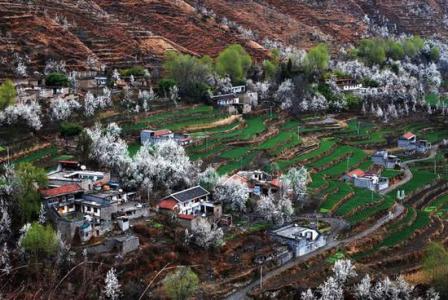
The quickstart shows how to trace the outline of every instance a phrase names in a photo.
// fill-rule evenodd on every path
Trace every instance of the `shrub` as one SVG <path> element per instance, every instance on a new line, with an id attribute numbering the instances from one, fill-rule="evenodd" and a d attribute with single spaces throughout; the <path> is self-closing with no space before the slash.
<path id="1" fill-rule="evenodd" d="M 123 76 L 127 77 L 132 75 L 135 76 L 144 76 L 145 74 L 145 68 L 141 66 L 133 66 L 133 67 L 125 69 L 120 70 L 120 75 Z"/>
<path id="2" fill-rule="evenodd" d="M 8 79 L 4 81 L 4 83 L 0 85 L 0 110 L 2 110 L 9 106 L 14 104 L 16 100 L 16 90 L 14 85 L 12 81 Z"/>
<path id="3" fill-rule="evenodd" d="M 49 225 L 45 226 L 35 222 L 26 233 L 22 240 L 21 245 L 25 251 L 35 258 L 43 256 L 50 256 L 55 254 L 57 250 L 58 245 L 58 241 L 56 233 L 53 228 Z"/>
<path id="4" fill-rule="evenodd" d="M 60 132 L 62 136 L 67 137 L 76 136 L 80 134 L 82 132 L 83 128 L 82 126 L 77 123 L 67 122 L 62 122 L 60 125 Z"/>
<path id="5" fill-rule="evenodd" d="M 49 86 L 69 86 L 69 82 L 70 84 L 68 77 L 64 74 L 62 73 L 54 72 L 49 74 L 48 74 L 46 78 L 46 85 Z"/>

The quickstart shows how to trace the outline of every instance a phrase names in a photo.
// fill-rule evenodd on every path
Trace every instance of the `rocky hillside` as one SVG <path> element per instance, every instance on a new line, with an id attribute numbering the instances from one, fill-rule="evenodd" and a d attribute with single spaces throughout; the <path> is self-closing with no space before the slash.
<path id="1" fill-rule="evenodd" d="M 41 70 L 47 59 L 64 60 L 69 68 L 86 69 L 89 60 L 116 67 L 143 64 L 150 67 L 159 64 L 165 50 L 173 49 L 192 54 L 208 54 L 214 56 L 229 43 L 242 43 L 254 57 L 261 59 L 267 54 L 263 46 L 269 40 L 306 48 L 316 43 L 324 41 L 336 46 L 353 42 L 373 31 L 386 31 L 417 33 L 424 35 L 448 36 L 448 0 L 427 0 L 419 1 L 397 0 L 360 0 L 211 0 L 28 0 L 14 1 L 0 0 L 0 75 L 11 74 L 19 61 L 24 61 L 30 71 Z"/>

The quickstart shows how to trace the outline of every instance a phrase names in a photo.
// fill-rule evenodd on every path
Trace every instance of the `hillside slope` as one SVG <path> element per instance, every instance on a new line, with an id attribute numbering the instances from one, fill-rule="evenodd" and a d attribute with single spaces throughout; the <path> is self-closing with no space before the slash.
<path id="1" fill-rule="evenodd" d="M 365 15 L 376 25 L 386 25 L 396 31 L 448 37 L 448 0 L 430 0 L 416 1 L 394 0 L 379 1 L 331 0 L 327 1 L 285 0 L 175 0 L 81 0 L 77 1 L 61 0 L 7 1 L 0 0 L 0 76 L 11 74 L 20 59 L 25 61 L 30 72 L 40 70 L 48 59 L 65 60 L 69 68 L 81 69 L 86 67 L 87 58 L 94 58 L 103 64 L 120 67 L 141 63 L 150 67 L 159 64 L 165 50 L 173 49 L 192 54 L 213 56 L 230 43 L 242 43 L 254 57 L 262 59 L 266 52 L 261 46 L 266 39 L 279 41 L 286 45 L 306 48 L 323 41 L 336 46 L 354 42 L 369 32 Z"/>

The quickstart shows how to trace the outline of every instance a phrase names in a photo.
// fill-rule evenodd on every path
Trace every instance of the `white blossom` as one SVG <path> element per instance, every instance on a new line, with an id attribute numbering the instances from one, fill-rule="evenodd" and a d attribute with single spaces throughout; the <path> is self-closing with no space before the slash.
<path id="1" fill-rule="evenodd" d="M 192 229 L 191 238 L 197 245 L 204 248 L 217 247 L 223 244 L 223 240 L 224 234 L 221 228 L 219 228 L 216 224 L 212 224 L 205 218 L 200 217 L 200 218 Z"/>
<path id="2" fill-rule="evenodd" d="M 45 224 L 46 222 L 46 212 L 45 208 L 43 204 L 42 203 L 40 209 L 39 213 L 38 222 L 41 224 Z"/>
<path id="3" fill-rule="evenodd" d="M 246 204 L 249 197 L 249 190 L 247 186 L 235 180 L 228 180 L 222 184 L 218 185 L 215 190 L 214 198 L 218 201 L 220 201 L 226 204 L 229 204 L 232 210 L 241 212 L 245 212 L 246 208 Z"/>
<path id="4" fill-rule="evenodd" d="M 94 129 L 86 129 L 86 131 L 92 140 L 90 157 L 94 159 L 104 166 L 114 169 L 118 169 L 125 160 L 129 158 L 128 153 L 127 144 L 119 137 L 121 130 L 115 123 L 111 123 L 104 129 L 99 125 L 97 124 Z"/>
<path id="5" fill-rule="evenodd" d="M 121 293 L 121 286 L 117 278 L 115 269 L 111 268 L 107 273 L 106 275 L 105 282 L 104 293 L 107 298 L 113 300 L 115 300 L 119 298 Z"/>
<path id="6" fill-rule="evenodd" d="M 345 259 L 341 259 L 343 260 L 337 260 L 334 265 L 333 268 L 334 276 L 337 281 L 342 284 L 346 282 L 349 279 L 357 276 L 357 274 L 355 270 L 355 266 L 352 264 L 351 260 Z"/>
<path id="7" fill-rule="evenodd" d="M 6 241 L 3 245 L 3 247 L 0 251 L 0 271 L 6 274 L 7 275 L 9 275 L 12 269 L 10 262 L 9 251 Z"/>
<path id="8" fill-rule="evenodd" d="M 73 111 L 77 110 L 82 106 L 75 100 L 66 100 L 61 98 L 57 98 L 51 102 L 50 109 L 52 119 L 57 120 L 65 120 L 69 118 L 73 112 Z"/>
<path id="9" fill-rule="evenodd" d="M 112 79 L 115 81 L 119 81 L 121 79 L 120 74 L 117 69 L 114 69 L 112 75 Z"/>
<path id="10" fill-rule="evenodd" d="M 41 108 L 37 101 L 33 101 L 25 104 L 23 103 L 18 103 L 14 105 L 9 106 L 0 112 L 0 124 L 9 124 L 7 125 L 15 124 L 18 120 L 22 119 L 26 122 L 28 126 L 36 130 L 40 130 L 42 127 L 41 119 L 40 118 L 41 112 Z"/>
<path id="11" fill-rule="evenodd" d="M 304 300 L 315 300 L 316 298 L 312 291 L 310 290 L 312 289 L 307 289 L 307 291 L 306 292 L 302 292 L 301 294 L 301 298 L 299 299 Z"/>
<path id="12" fill-rule="evenodd" d="M 282 82 L 277 91 L 275 95 L 275 98 L 279 101 L 280 101 L 282 109 L 286 110 L 292 106 L 294 95 L 294 84 L 291 79 L 288 79 L 283 82 Z"/>
<path id="13" fill-rule="evenodd" d="M 281 181 L 283 186 L 284 192 L 292 191 L 298 201 L 302 201 L 305 199 L 307 192 L 307 183 L 309 175 L 307 170 L 303 165 L 300 169 L 295 168 L 291 168 L 286 175 L 281 176 Z"/>
<path id="14" fill-rule="evenodd" d="M 49 59 L 46 63 L 44 70 L 44 74 L 47 75 L 50 73 L 55 72 L 66 73 L 66 65 L 65 61 L 61 60 L 62 61 L 56 61 L 52 59 Z"/>
<path id="15" fill-rule="evenodd" d="M 372 285 L 371 282 L 370 276 L 367 274 L 361 281 L 358 285 L 355 286 L 355 295 L 356 295 L 358 299 L 363 299 L 368 300 L 372 299 L 371 292 Z"/>
<path id="16" fill-rule="evenodd" d="M 341 300 L 344 298 L 344 294 L 343 289 L 341 286 L 334 277 L 329 277 L 324 283 L 319 286 L 319 287 L 321 294 L 321 299 L 324 300 Z"/>
<path id="17" fill-rule="evenodd" d="M 220 180 L 220 176 L 214 168 L 209 166 L 209 167 L 202 172 L 198 174 L 198 181 L 201 186 L 208 189 L 213 190 Z"/>

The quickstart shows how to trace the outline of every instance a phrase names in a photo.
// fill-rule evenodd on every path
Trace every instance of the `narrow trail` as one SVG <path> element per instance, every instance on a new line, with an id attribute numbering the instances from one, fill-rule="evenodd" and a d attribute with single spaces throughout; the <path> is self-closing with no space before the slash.
<path id="1" fill-rule="evenodd" d="M 431 150 L 430 155 L 424 158 L 410 160 L 408 161 L 402 162 L 402 168 L 404 171 L 404 178 L 399 182 L 398 183 L 388 187 L 387 189 L 380 191 L 380 195 L 384 195 L 390 192 L 407 183 L 413 178 L 413 175 L 408 165 L 414 163 L 428 160 L 432 159 L 436 156 L 439 146 L 438 144 L 433 146 Z"/>

